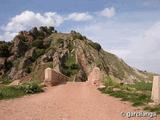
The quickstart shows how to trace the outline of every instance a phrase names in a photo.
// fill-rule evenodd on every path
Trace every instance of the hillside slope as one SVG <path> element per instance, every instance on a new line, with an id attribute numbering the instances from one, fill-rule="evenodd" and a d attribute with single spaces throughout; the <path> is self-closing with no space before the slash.
<path id="1" fill-rule="evenodd" d="M 0 70 L 1 80 L 7 77 L 10 79 L 15 80 L 19 79 L 23 80 L 32 79 L 43 79 L 44 69 L 48 67 L 51 67 L 64 74 L 68 76 L 75 81 L 86 81 L 88 75 L 94 66 L 98 66 L 104 74 L 104 75 L 109 76 L 114 79 L 118 81 L 122 81 L 130 83 L 137 81 L 141 81 L 143 80 L 148 81 L 152 79 L 153 74 L 133 68 L 127 65 L 123 60 L 112 54 L 103 50 L 99 44 L 93 42 L 75 31 L 71 31 L 71 33 L 59 33 L 52 27 L 46 28 L 48 27 L 41 27 L 38 29 L 36 27 L 29 31 L 23 31 L 18 34 L 11 42 L 0 42 Z"/>

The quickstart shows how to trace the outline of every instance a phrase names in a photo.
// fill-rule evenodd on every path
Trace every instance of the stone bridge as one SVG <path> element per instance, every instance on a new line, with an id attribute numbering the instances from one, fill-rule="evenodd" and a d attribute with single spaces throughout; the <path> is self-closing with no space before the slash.
<path id="1" fill-rule="evenodd" d="M 61 73 L 57 72 L 53 69 L 49 68 L 46 68 L 45 71 L 45 77 L 44 81 L 45 85 L 49 86 L 53 86 L 67 82 L 70 78 Z M 89 72 L 87 83 L 91 84 L 89 85 L 98 86 L 96 87 L 102 86 L 103 75 L 99 68 L 98 67 L 94 67 L 90 73 Z"/>

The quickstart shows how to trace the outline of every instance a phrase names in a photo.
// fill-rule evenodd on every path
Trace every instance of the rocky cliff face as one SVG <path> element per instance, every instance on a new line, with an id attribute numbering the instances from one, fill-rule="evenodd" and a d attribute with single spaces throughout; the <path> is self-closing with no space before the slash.
<path id="1" fill-rule="evenodd" d="M 0 73 L 1 79 L 8 77 L 13 80 L 19 79 L 23 80 L 28 79 L 43 79 L 44 69 L 50 67 L 55 69 L 71 78 L 71 80 L 78 81 L 86 81 L 87 77 L 90 72 L 95 66 L 99 67 L 104 75 L 109 76 L 119 81 L 131 82 L 145 80 L 152 80 L 152 74 L 142 71 L 133 68 L 127 65 L 124 61 L 120 59 L 116 56 L 103 50 L 99 44 L 93 42 L 75 31 L 71 31 L 71 33 L 59 33 L 52 27 L 44 27 L 36 28 L 36 27 L 29 31 L 23 31 L 18 34 L 11 42 L 0 42 Z"/>

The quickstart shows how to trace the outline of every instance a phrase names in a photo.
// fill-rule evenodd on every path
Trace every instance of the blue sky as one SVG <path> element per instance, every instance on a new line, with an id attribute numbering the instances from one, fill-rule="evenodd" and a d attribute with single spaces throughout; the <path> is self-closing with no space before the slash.
<path id="1" fill-rule="evenodd" d="M 77 1 L 73 0 L 34 0 L 1 0 L 0 9 L 0 40 L 4 40 L 9 41 L 16 35 L 18 31 L 23 30 L 27 30 L 35 26 L 45 25 L 49 26 L 51 25 L 56 27 L 60 31 L 64 32 L 68 32 L 73 29 L 78 31 L 85 35 L 89 38 L 100 43 L 104 49 L 113 53 L 117 55 L 124 60 L 130 65 L 141 69 L 160 73 L 160 53 L 159 49 L 160 43 L 160 0 L 81 0 Z"/>

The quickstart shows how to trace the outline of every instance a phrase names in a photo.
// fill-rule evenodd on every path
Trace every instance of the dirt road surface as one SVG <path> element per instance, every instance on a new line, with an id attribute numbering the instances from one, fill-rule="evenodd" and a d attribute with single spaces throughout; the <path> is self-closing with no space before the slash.
<path id="1" fill-rule="evenodd" d="M 131 104 L 123 102 L 116 98 L 103 94 L 100 93 L 97 89 L 92 86 L 87 85 L 87 83 L 68 83 L 61 85 L 47 88 L 46 92 L 38 94 L 27 96 L 20 98 L 9 100 L 4 100 L 0 101 L 0 120 L 149 120 L 151 119 L 149 117 L 145 118 L 139 118 L 137 117 L 129 119 L 126 117 L 122 117 L 121 112 L 129 112 L 142 111 L 142 110 L 132 107 Z M 152 119 L 151 120 L 160 120 L 160 119 L 156 118 Z"/>

